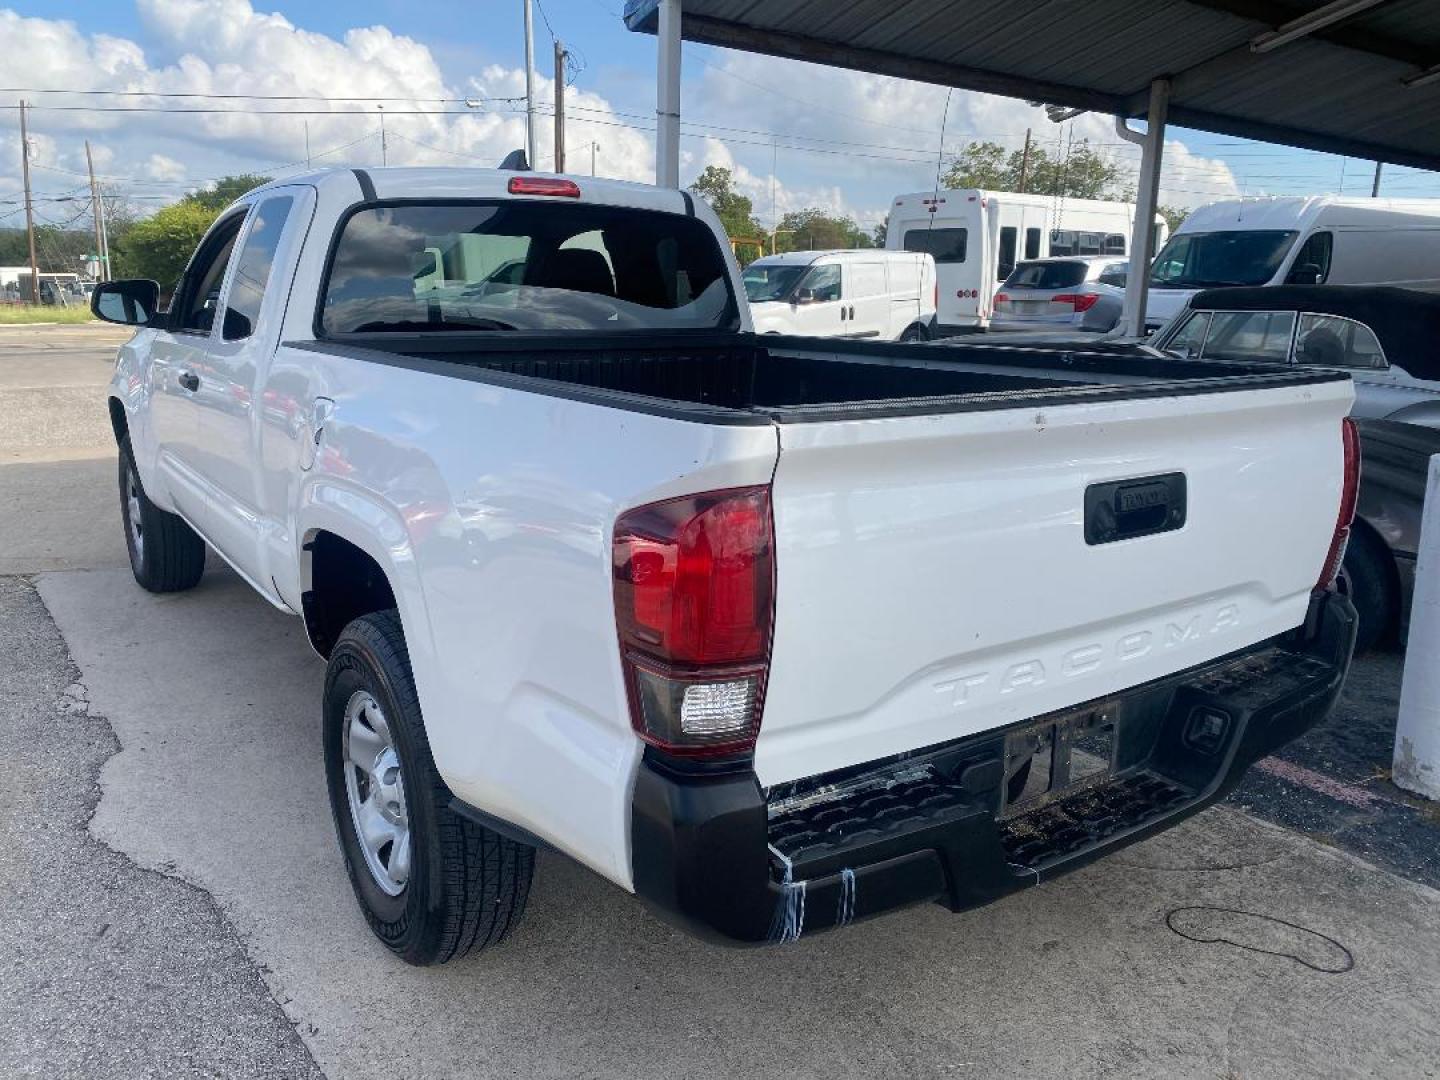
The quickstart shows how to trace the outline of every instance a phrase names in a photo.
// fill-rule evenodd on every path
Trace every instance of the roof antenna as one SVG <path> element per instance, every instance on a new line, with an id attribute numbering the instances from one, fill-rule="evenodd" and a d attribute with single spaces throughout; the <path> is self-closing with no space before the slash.
<path id="1" fill-rule="evenodd" d="M 509 153 L 498 166 L 499 170 L 516 171 L 532 171 L 523 148 L 519 148 Z"/>

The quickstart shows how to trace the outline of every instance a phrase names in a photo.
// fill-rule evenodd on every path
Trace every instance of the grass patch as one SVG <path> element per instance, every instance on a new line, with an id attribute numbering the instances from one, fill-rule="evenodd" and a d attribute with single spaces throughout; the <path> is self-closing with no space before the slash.
<path id="1" fill-rule="evenodd" d="M 2 304 L 0 308 L 0 325 L 23 325 L 45 323 L 80 324 L 93 321 L 93 317 L 87 306 L 74 305 L 69 307 L 49 306 L 36 307 L 25 305 Z"/>

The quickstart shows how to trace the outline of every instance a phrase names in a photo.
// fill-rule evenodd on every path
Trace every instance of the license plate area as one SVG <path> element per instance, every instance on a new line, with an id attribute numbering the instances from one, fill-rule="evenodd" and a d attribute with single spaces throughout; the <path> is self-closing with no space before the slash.
<path id="1" fill-rule="evenodd" d="M 1005 744 L 1005 783 L 1002 789 L 1001 820 L 1028 813 L 1087 788 L 1103 784 L 1115 776 L 1120 743 L 1118 710 L 1102 703 L 1082 710 L 1051 716 L 1007 734 Z"/>

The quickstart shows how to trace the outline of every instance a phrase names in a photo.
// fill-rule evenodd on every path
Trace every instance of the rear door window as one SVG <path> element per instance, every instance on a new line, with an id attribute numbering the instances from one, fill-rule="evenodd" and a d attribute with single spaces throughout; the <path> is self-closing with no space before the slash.
<path id="1" fill-rule="evenodd" d="M 1026 228 L 1024 258 L 1029 259 L 1035 259 L 1041 256 L 1041 228 Z"/>
<path id="2" fill-rule="evenodd" d="M 248 338 L 254 331 L 278 247 L 294 200 L 289 195 L 267 199 L 256 209 L 250 228 L 238 257 L 227 299 L 227 306 L 222 325 L 222 336 L 226 341 Z"/>
<path id="3" fill-rule="evenodd" d="M 944 227 L 910 229 L 905 232 L 903 242 L 905 251 L 931 254 L 937 265 L 955 264 L 966 262 L 968 233 L 966 228 Z"/>
<path id="4" fill-rule="evenodd" d="M 365 206 L 345 219 L 334 248 L 321 301 L 319 319 L 322 334 L 480 330 L 500 332 L 611 332 L 646 329 L 737 329 L 740 317 L 722 252 L 709 228 L 697 219 L 675 214 L 569 202 L 525 199 Z"/>
<path id="5" fill-rule="evenodd" d="M 1122 288 L 1126 287 L 1128 274 L 1128 263 L 1111 263 L 1103 267 L 1097 279 L 1101 284 Z"/>
<path id="6" fill-rule="evenodd" d="M 1005 280 L 1014 269 L 1016 264 L 1016 252 L 1018 231 L 1016 227 L 1003 227 L 1000 231 L 997 273 L 999 280 Z"/>

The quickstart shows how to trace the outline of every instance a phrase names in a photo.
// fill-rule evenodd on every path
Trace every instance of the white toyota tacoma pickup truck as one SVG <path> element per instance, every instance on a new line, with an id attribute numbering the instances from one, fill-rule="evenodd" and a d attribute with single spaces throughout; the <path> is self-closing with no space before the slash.
<path id="1" fill-rule="evenodd" d="M 691 930 L 733 942 L 783 941 L 921 900 L 963 909 L 1033 885 L 1166 827 L 1226 794 L 1250 763 L 1305 730 L 1332 707 L 1350 660 L 1354 610 L 1328 586 L 1347 539 L 1358 465 L 1344 374 L 976 344 L 943 347 L 754 336 L 738 271 L 715 216 L 684 192 L 599 180 L 480 170 L 394 169 L 322 172 L 258 188 L 218 217 L 162 313 L 156 282 L 114 281 L 95 290 L 95 314 L 141 328 L 121 350 L 109 390 L 126 539 L 138 584 L 158 593 L 200 584 L 208 544 L 275 607 L 299 614 L 327 667 L 322 700 L 324 758 L 336 829 L 356 896 L 377 936 L 409 962 L 438 962 L 505 937 L 524 909 L 536 847 L 560 850 Z"/>

